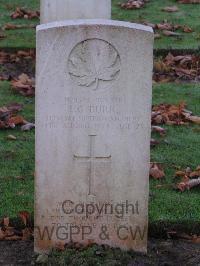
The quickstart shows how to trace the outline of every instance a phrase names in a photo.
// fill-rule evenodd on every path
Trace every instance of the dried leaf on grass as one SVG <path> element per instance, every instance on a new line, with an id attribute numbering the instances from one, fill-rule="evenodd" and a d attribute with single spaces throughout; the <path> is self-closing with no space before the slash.
<path id="1" fill-rule="evenodd" d="M 13 135 L 8 135 L 7 138 L 9 140 L 13 140 L 11 141 L 16 140 L 18 139 Z"/>
<path id="2" fill-rule="evenodd" d="M 162 104 L 153 106 L 152 119 L 152 124 L 167 124 L 169 125 L 174 124 L 176 125 L 185 124 L 184 116 L 183 114 L 186 104 L 183 102 L 178 105 Z"/>
<path id="3" fill-rule="evenodd" d="M 175 187 L 177 189 L 181 191 L 182 192 L 186 191 L 184 190 L 189 190 L 194 187 L 199 186 L 200 186 L 200 166 L 199 166 L 194 170 L 196 171 L 193 171 L 189 168 L 186 169 L 181 171 L 177 171 L 175 175 L 177 177 L 181 177 L 181 181 L 176 184 Z"/>
<path id="4" fill-rule="evenodd" d="M 3 225 L 8 227 L 10 222 L 10 221 L 9 217 L 4 217 L 3 220 Z"/>
<path id="5" fill-rule="evenodd" d="M 35 128 L 35 124 L 31 123 L 28 123 L 20 128 L 22 129 L 20 130 L 25 131 L 29 131 L 34 128 Z"/>
<path id="6" fill-rule="evenodd" d="M 9 63 L 18 62 L 22 59 L 28 59 L 26 60 L 33 59 L 31 60 L 35 59 L 35 51 L 34 49 L 30 49 L 26 51 L 22 50 L 20 50 L 15 53 L 8 53 L 4 51 L 0 51 L 0 64 Z"/>
<path id="7" fill-rule="evenodd" d="M 162 11 L 169 12 L 175 12 L 179 11 L 179 10 L 177 6 L 166 6 L 168 7 L 164 7 L 162 10 Z"/>
<path id="8" fill-rule="evenodd" d="M 189 115 L 191 116 L 187 116 L 187 121 L 188 119 L 191 123 L 192 122 L 196 124 L 200 124 L 200 117 L 196 116 Z"/>
<path id="9" fill-rule="evenodd" d="M 182 34 L 180 33 L 175 31 L 179 30 L 185 33 L 189 33 L 193 32 L 192 28 L 187 25 L 180 25 L 171 23 L 165 20 L 166 21 L 164 21 L 160 23 L 155 24 L 147 22 L 145 22 L 142 24 L 152 27 L 156 32 L 159 31 L 160 31 L 166 36 L 179 36 Z M 157 32 L 159 33 L 161 32 Z"/>
<path id="10" fill-rule="evenodd" d="M 194 32 L 192 31 L 194 30 L 190 27 L 186 25 L 184 26 L 183 26 L 182 30 L 183 28 L 183 32 L 188 33 Z"/>
<path id="11" fill-rule="evenodd" d="M 176 36 L 174 37 L 178 36 L 181 36 L 181 33 L 179 33 L 167 30 L 163 30 L 163 35 L 168 36 Z"/>
<path id="12" fill-rule="evenodd" d="M 144 7 L 147 2 L 150 2 L 147 0 L 128 0 L 127 2 L 120 4 L 121 8 L 126 9 L 139 9 Z"/>
<path id="13" fill-rule="evenodd" d="M 165 136 L 166 133 L 166 129 L 163 128 L 159 126 L 152 126 L 152 132 L 156 132 L 160 134 L 161 136 Z"/>
<path id="14" fill-rule="evenodd" d="M 161 165 L 157 163 L 151 163 L 150 166 L 150 177 L 154 178 L 155 179 L 162 179 L 165 175 L 164 171 Z"/>
<path id="15" fill-rule="evenodd" d="M 23 222 L 25 226 L 30 225 L 30 216 L 29 212 L 25 211 L 20 211 L 22 212 L 18 212 L 20 213 L 18 214 L 21 219 Z"/>
<path id="16" fill-rule="evenodd" d="M 11 18 L 14 19 L 22 18 L 29 19 L 33 19 L 38 18 L 40 17 L 40 13 L 39 11 L 35 11 L 27 10 L 23 8 L 17 7 L 15 11 L 11 14 Z"/>
<path id="17" fill-rule="evenodd" d="M 167 232 L 168 237 L 174 239 L 180 239 L 191 242 L 192 243 L 196 243 L 196 244 L 200 243 L 200 236 L 193 234 L 195 235 L 190 234 L 192 235 L 182 232 L 182 233 L 174 231 L 171 231 Z"/>
<path id="18" fill-rule="evenodd" d="M 0 51 L 0 64 L 2 64 L 6 62 L 8 62 L 9 58 L 9 54 L 3 51 Z"/>
<path id="19" fill-rule="evenodd" d="M 152 138 L 151 139 L 150 143 L 151 147 L 155 147 L 157 145 L 161 143 L 157 140 Z"/>
<path id="20" fill-rule="evenodd" d="M 25 74 L 21 74 L 18 78 L 11 81 L 12 89 L 18 92 L 24 96 L 34 96 L 35 94 L 35 80 L 28 77 L 29 76 Z"/>
<path id="21" fill-rule="evenodd" d="M 184 125 L 189 123 L 190 122 L 197 124 L 200 124 L 200 117 L 198 116 L 194 116 L 191 111 L 185 109 L 186 107 L 186 102 L 182 102 L 177 105 L 163 103 L 159 105 L 154 105 L 152 109 L 152 124 L 155 125 L 165 124 L 170 125 Z M 159 127 L 160 128 L 153 126 L 154 131 L 156 131 L 160 133 L 165 133 L 163 129 Z"/>
<path id="22" fill-rule="evenodd" d="M 13 116 L 9 119 L 9 123 L 12 124 L 16 125 L 14 126 L 19 125 L 26 124 L 27 122 L 22 116 L 16 115 L 18 116 Z"/>
<path id="23" fill-rule="evenodd" d="M 2 33 L 0 33 L 0 40 L 2 40 L 6 38 L 6 35 Z"/>
<path id="24" fill-rule="evenodd" d="M 200 4 L 200 0 L 179 0 L 178 3 L 185 4 Z"/>
<path id="25" fill-rule="evenodd" d="M 25 241 L 29 240 L 33 238 L 33 232 L 32 228 L 26 228 L 22 230 L 22 236 L 21 240 Z"/>
<path id="26" fill-rule="evenodd" d="M 199 69 L 200 61 L 200 56 L 196 55 L 182 55 L 174 56 L 173 54 L 169 53 L 165 58 L 161 59 L 155 61 L 154 66 L 154 80 L 158 82 L 162 82 L 168 79 L 170 81 L 182 80 L 187 81 L 196 80 L 196 81 L 200 80 L 200 67 Z"/>
<path id="27" fill-rule="evenodd" d="M 23 29 L 36 28 L 37 25 L 35 24 L 22 24 L 18 25 L 10 23 L 8 23 L 3 26 L 3 30 L 10 30 Z"/>
<path id="28" fill-rule="evenodd" d="M 194 235 L 192 241 L 192 242 L 196 244 L 200 244 L 200 236 Z"/>
<path id="29" fill-rule="evenodd" d="M 0 129 L 15 128 L 16 125 L 24 125 L 28 123 L 22 116 L 17 115 L 18 112 L 21 111 L 23 106 L 20 104 L 16 103 L 12 103 L 12 104 L 6 106 L 0 107 Z"/>
<path id="30" fill-rule="evenodd" d="M 154 39 L 160 39 L 161 37 L 162 36 L 158 33 L 155 33 L 154 35 Z"/>
<path id="31" fill-rule="evenodd" d="M 155 24 L 154 30 L 155 29 L 162 30 L 170 30 L 168 31 L 174 30 L 174 28 L 173 24 L 166 22 L 161 23 Z"/>
<path id="32" fill-rule="evenodd" d="M 22 229 L 15 228 L 15 227 L 10 225 L 10 220 L 8 217 L 3 219 L 0 226 L 0 240 L 16 241 L 17 240 L 29 240 L 33 238 L 33 230 L 30 219 L 30 215 L 29 213 L 25 211 L 26 212 L 20 212 L 19 215 L 24 225 L 24 228 Z"/>

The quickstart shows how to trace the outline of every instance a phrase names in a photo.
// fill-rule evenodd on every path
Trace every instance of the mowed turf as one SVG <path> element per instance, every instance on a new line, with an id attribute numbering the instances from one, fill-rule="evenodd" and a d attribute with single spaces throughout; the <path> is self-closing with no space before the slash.
<path id="1" fill-rule="evenodd" d="M 160 138 L 155 134 L 152 136 L 160 139 L 161 144 L 151 150 L 151 162 L 158 162 L 162 163 L 165 170 L 166 176 L 162 181 L 157 181 L 151 180 L 151 187 L 152 197 L 150 203 L 150 222 L 167 221 L 178 224 L 184 223 L 191 227 L 193 222 L 200 222 L 200 196 L 199 198 L 200 188 L 195 188 L 190 191 L 187 191 L 183 193 L 177 191 L 171 186 L 179 180 L 174 178 L 175 176 L 175 171 L 189 167 L 195 169 L 200 163 L 200 125 L 189 124 L 184 126 L 163 126 L 167 129 L 167 133 L 164 138 Z M 170 83 L 172 84 L 155 85 L 153 89 L 153 104 L 166 103 L 177 104 L 183 101 L 187 103 L 187 109 L 191 110 L 196 115 L 200 115 L 200 85 L 189 84 L 191 85 L 176 84 Z M 160 188 L 155 187 L 158 185 L 164 185 Z"/>
<path id="2" fill-rule="evenodd" d="M 182 193 L 174 190 L 171 186 L 174 181 L 174 174 L 177 169 L 189 167 L 194 168 L 200 164 L 200 151 L 199 147 L 200 137 L 200 126 L 191 124 L 187 126 L 165 126 L 167 129 L 166 137 L 163 139 L 156 135 L 155 137 L 161 140 L 161 144 L 152 149 L 151 160 L 162 163 L 165 169 L 166 177 L 161 181 L 157 181 L 151 180 L 150 191 L 151 195 L 150 200 L 149 218 L 151 223 L 169 222 L 170 223 L 187 223 L 190 227 L 193 222 L 200 222 L 200 207 L 199 190 L 198 188 Z M 0 217 L 7 215 L 11 217 L 16 217 L 18 212 L 26 210 L 33 213 L 34 197 L 34 129 L 30 132 L 21 132 L 19 128 L 11 130 L 0 130 L 0 190 L 1 194 L 0 209 Z M 184 100 L 188 105 L 188 109 L 193 111 L 195 115 L 200 115 L 200 85 L 165 84 L 163 85 L 155 85 L 153 91 L 154 96 L 153 99 L 154 104 L 158 104 L 163 102 L 176 104 Z M 13 102 L 23 103 L 24 108 L 21 114 L 28 120 L 32 122 L 34 119 L 34 99 L 17 95 L 11 89 L 9 82 L 0 82 L 0 106 Z M 6 139 L 9 133 L 17 137 L 17 141 L 10 141 Z M 159 184 L 165 185 L 160 188 L 155 187 Z"/>
<path id="3" fill-rule="evenodd" d="M 12 12 L 16 10 L 17 7 L 21 7 L 32 10 L 39 10 L 39 0 L 34 0 L 30 1 L 24 0 L 1 0 L 0 3 L 0 28 L 2 28 L 6 23 L 10 23 L 18 25 L 28 25 L 39 24 L 39 20 L 35 19 L 12 19 L 10 16 Z M 34 48 L 35 46 L 35 30 L 34 28 L 32 29 L 25 29 L 7 30 L 3 32 L 7 37 L 1 40 L 0 41 L 0 48 Z"/>
<path id="4" fill-rule="evenodd" d="M 120 2 L 125 2 L 125 0 L 112 0 L 112 15 L 113 19 L 141 23 L 145 22 L 160 23 L 166 20 L 169 22 L 176 24 L 185 25 L 191 27 L 193 31 L 192 33 L 185 33 L 178 31 L 183 35 L 176 37 L 168 37 L 161 34 L 161 38 L 155 40 L 155 49 L 199 49 L 200 43 L 200 4 L 180 4 L 175 0 L 150 0 L 145 7 L 137 10 L 124 10 L 119 5 Z M 10 18 L 10 14 L 18 7 L 24 7 L 33 10 L 39 10 L 39 0 L 30 1 L 24 0 L 0 0 L 0 27 L 3 27 L 6 23 L 23 24 L 38 24 L 39 20 L 16 19 L 14 20 Z M 5 31 L 6 38 L 1 40 L 0 41 L 0 47 L 15 48 L 35 48 L 35 29 L 19 29 L 17 30 L 9 30 Z M 172 13 L 162 12 L 163 7 L 175 5 L 179 8 L 179 12 Z"/>
<path id="5" fill-rule="evenodd" d="M 34 130 L 29 132 L 22 132 L 18 126 L 16 129 L 4 130 L 0 129 L 0 217 L 8 215 L 9 216 L 16 217 L 19 211 L 25 210 L 33 212 L 34 194 Z M 16 102 L 24 105 L 24 109 L 20 113 L 27 121 L 34 122 L 34 99 L 30 98 L 30 99 L 13 93 L 8 82 L 0 82 L 0 107 L 7 105 L 7 104 Z M 11 134 L 13 135 L 18 139 L 15 141 L 7 140 L 7 136 Z"/>
<path id="6" fill-rule="evenodd" d="M 155 49 L 198 49 L 200 46 L 200 10 L 200 4 L 179 4 L 177 0 L 151 0 L 147 3 L 145 7 L 137 10 L 124 10 L 119 6 L 119 2 L 127 2 L 123 0 L 112 0 L 113 14 L 113 18 L 125 21 L 129 21 L 137 23 L 149 22 L 152 23 L 160 23 L 166 21 L 177 25 L 187 25 L 193 29 L 193 33 L 185 33 L 178 31 L 183 35 L 176 37 L 168 37 L 161 34 L 161 38 L 155 40 Z M 176 5 L 179 9 L 179 11 L 173 13 L 163 12 L 162 9 L 167 6 L 173 6 Z"/>

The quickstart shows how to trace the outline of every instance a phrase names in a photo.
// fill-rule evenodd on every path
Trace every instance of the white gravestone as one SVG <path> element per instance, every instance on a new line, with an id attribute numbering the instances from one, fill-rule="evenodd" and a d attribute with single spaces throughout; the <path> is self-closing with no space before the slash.
<path id="1" fill-rule="evenodd" d="M 111 17 L 111 0 L 41 0 L 41 24 L 56 21 L 71 19 L 110 19 Z"/>
<path id="2" fill-rule="evenodd" d="M 149 27 L 130 23 L 107 20 L 78 20 L 74 21 L 57 22 L 38 26 L 37 31 L 37 64 L 36 119 L 37 128 L 36 137 L 36 173 L 35 250 L 41 252 L 45 251 L 61 243 L 77 242 L 85 245 L 93 243 L 108 245 L 126 250 L 132 249 L 137 251 L 146 252 L 147 246 L 148 216 L 148 182 L 149 176 L 152 80 L 153 42 L 153 30 Z"/>

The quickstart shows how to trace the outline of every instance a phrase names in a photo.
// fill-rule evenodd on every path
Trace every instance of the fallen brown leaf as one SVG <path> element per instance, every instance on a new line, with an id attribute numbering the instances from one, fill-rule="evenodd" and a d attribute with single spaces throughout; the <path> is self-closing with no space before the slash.
<path id="1" fill-rule="evenodd" d="M 139 9 L 145 6 L 145 3 L 149 1 L 146 0 L 129 0 L 125 3 L 120 4 L 121 8 L 126 9 Z"/>
<path id="2" fill-rule="evenodd" d="M 193 31 L 193 29 L 191 27 L 187 26 L 183 26 L 183 32 L 188 33 L 194 32 Z"/>
<path id="3" fill-rule="evenodd" d="M 0 241 L 5 239 L 5 233 L 2 229 L 1 227 L 0 229 Z"/>
<path id="4" fill-rule="evenodd" d="M 156 24 L 156 27 L 155 28 L 159 30 L 168 30 L 169 31 L 174 29 L 174 27 L 171 23 L 165 22 L 164 23 L 160 23 Z"/>
<path id="5" fill-rule="evenodd" d="M 27 120 L 26 122 L 22 116 L 13 116 L 8 120 L 8 124 L 10 125 L 14 125 L 12 124 L 16 125 L 14 126 L 19 125 L 26 124 L 27 122 Z"/>
<path id="6" fill-rule="evenodd" d="M 35 57 L 35 51 L 34 49 L 30 49 L 25 51 L 24 50 L 20 50 L 15 53 L 9 53 L 4 51 L 0 51 L 0 64 L 8 63 L 19 62 L 22 58 L 25 59 L 33 59 L 34 61 Z"/>
<path id="7" fill-rule="evenodd" d="M 14 90 L 18 92 L 24 96 L 29 96 L 31 97 L 35 95 L 35 83 L 34 79 L 29 78 L 28 75 L 27 75 L 23 73 L 17 78 L 19 79 L 13 79 L 11 82 L 12 87 Z"/>
<path id="8" fill-rule="evenodd" d="M 188 173 L 190 177 L 190 178 L 199 177 L 200 177 L 200 166 L 199 166 L 195 169 L 196 170 L 192 172 L 191 170 L 189 173 Z"/>
<path id="9" fill-rule="evenodd" d="M 36 28 L 37 25 L 33 24 L 22 24 L 18 25 L 10 23 L 8 23 L 3 26 L 3 30 L 10 30 L 23 29 Z"/>
<path id="10" fill-rule="evenodd" d="M 161 37 L 162 36 L 158 33 L 155 33 L 154 35 L 154 39 L 160 39 Z"/>
<path id="11" fill-rule="evenodd" d="M 200 0 L 180 0 L 177 2 L 184 4 L 200 4 Z"/>
<path id="12" fill-rule="evenodd" d="M 200 186 L 200 177 L 197 179 L 192 179 L 186 182 L 181 182 L 177 184 L 177 188 L 183 192 L 187 189 L 188 190 L 189 190 L 194 187 L 199 186 Z"/>
<path id="13" fill-rule="evenodd" d="M 181 36 L 181 33 L 179 33 L 167 30 L 163 30 L 163 34 L 166 36 L 173 36 L 171 37 Z"/>
<path id="14" fill-rule="evenodd" d="M 153 106 L 152 111 L 152 124 L 166 124 L 170 125 L 174 124 L 179 125 L 185 124 L 185 118 L 183 114 L 184 109 L 186 105 L 184 102 L 183 102 L 178 105 L 162 104 Z"/>
<path id="15" fill-rule="evenodd" d="M 26 228 L 22 230 L 22 240 L 24 241 L 31 240 L 33 237 L 33 230 L 30 228 Z"/>
<path id="16" fill-rule="evenodd" d="M 152 131 L 155 132 L 159 133 L 162 137 L 163 136 L 166 134 L 166 129 L 163 128 L 159 126 L 152 126 Z"/>
<path id="17" fill-rule="evenodd" d="M 6 106 L 0 107 L 0 129 L 15 128 L 16 125 L 23 125 L 29 123 L 21 116 L 15 114 L 20 111 L 21 111 L 23 106 L 21 104 L 15 103 L 13 103 Z"/>
<path id="18" fill-rule="evenodd" d="M 22 132 L 23 131 L 29 131 L 34 128 L 35 128 L 35 124 L 31 123 L 28 123 L 24 125 L 21 127 Z"/>
<path id="19" fill-rule="evenodd" d="M 22 18 L 29 19 L 39 18 L 40 14 L 40 12 L 39 11 L 35 11 L 27 10 L 23 8 L 17 7 L 15 11 L 11 14 L 11 18 L 14 19 Z"/>
<path id="20" fill-rule="evenodd" d="M 4 219 L 3 217 L 3 226 L 8 227 L 10 223 L 10 221 L 9 217 L 5 217 Z"/>
<path id="21" fill-rule="evenodd" d="M 4 218 L 1 223 L 0 232 L 0 240 L 10 241 L 23 240 L 28 240 L 33 239 L 33 226 L 31 223 L 30 214 L 26 211 L 24 211 L 19 213 L 19 216 L 23 222 L 25 227 L 22 228 L 20 225 L 19 228 L 13 226 L 12 220 L 11 222 L 9 218 L 9 217 Z"/>
<path id="22" fill-rule="evenodd" d="M 184 177 L 186 175 L 185 171 L 178 171 L 174 174 L 178 177 Z"/>
<path id="23" fill-rule="evenodd" d="M 164 171 L 160 164 L 154 163 L 153 162 L 150 166 L 150 177 L 154 178 L 155 179 L 160 179 L 164 177 L 165 175 Z"/>
<path id="24" fill-rule="evenodd" d="M 151 147 L 153 147 L 161 143 L 159 141 L 152 138 L 151 139 L 150 143 Z"/>
<path id="25" fill-rule="evenodd" d="M 21 219 L 26 227 L 28 225 L 30 224 L 30 213 L 26 211 L 20 211 L 22 212 L 18 212 L 20 213 L 18 214 Z"/>
<path id="26" fill-rule="evenodd" d="M 164 8 L 163 7 L 162 11 L 169 12 L 175 12 L 179 11 L 178 7 L 176 6 L 168 6 Z"/>
<path id="27" fill-rule="evenodd" d="M 66 247 L 65 248 L 65 243 L 61 242 L 57 242 L 55 245 L 55 249 L 58 251 L 65 251 Z"/>
<path id="28" fill-rule="evenodd" d="M 7 36 L 3 33 L 0 33 L 0 40 L 7 38 L 5 37 Z"/>
<path id="29" fill-rule="evenodd" d="M 177 171 L 176 174 L 175 172 L 176 177 L 181 177 L 181 181 L 176 184 L 175 187 L 177 189 L 183 192 L 186 190 L 190 190 L 192 188 L 200 185 L 200 166 L 198 166 L 195 171 L 193 171 L 188 167 L 184 170 Z"/>
<path id="30" fill-rule="evenodd" d="M 17 140 L 17 138 L 13 135 L 8 135 L 7 138 L 9 140 Z"/>
<path id="31" fill-rule="evenodd" d="M 163 73 L 168 72 L 166 73 L 170 72 L 171 68 L 163 61 L 161 60 L 157 60 L 159 61 L 155 61 L 154 64 L 154 70 L 158 72 Z"/>
<path id="32" fill-rule="evenodd" d="M 200 117 L 196 116 L 191 116 L 193 115 L 189 116 L 188 115 L 187 120 L 190 120 L 188 121 L 192 122 L 196 124 L 200 124 Z"/>
<path id="33" fill-rule="evenodd" d="M 192 242 L 196 244 L 200 244 L 200 236 L 193 236 Z"/>
<path id="34" fill-rule="evenodd" d="M 16 176 L 16 179 L 19 180 L 25 180 L 25 177 L 23 176 Z"/>
<path id="35" fill-rule="evenodd" d="M 156 82 L 163 82 L 163 80 L 175 81 L 178 80 L 190 81 L 191 80 L 200 81 L 200 67 L 199 69 L 200 61 L 200 56 L 196 55 L 181 55 L 175 56 L 170 53 L 165 57 L 165 58 L 157 60 L 154 63 L 154 77 L 153 77 Z"/>

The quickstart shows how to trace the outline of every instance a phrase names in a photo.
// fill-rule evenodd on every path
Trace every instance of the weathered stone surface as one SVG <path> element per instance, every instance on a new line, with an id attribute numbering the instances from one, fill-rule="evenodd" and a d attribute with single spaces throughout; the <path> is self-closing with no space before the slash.
<path id="1" fill-rule="evenodd" d="M 56 21 L 66 20 L 73 19 L 110 19 L 111 17 L 111 0 L 57 0 L 41 0 L 41 24 Z"/>
<path id="2" fill-rule="evenodd" d="M 35 247 L 36 251 L 43 251 L 61 243 L 78 242 L 86 245 L 90 243 L 106 244 L 124 249 L 130 249 L 145 252 L 147 243 L 148 211 L 148 186 L 149 172 L 151 100 L 153 44 L 153 34 L 151 28 L 131 23 L 106 20 L 79 20 L 53 23 L 37 27 L 37 77 L 36 100 L 36 174 Z"/>

